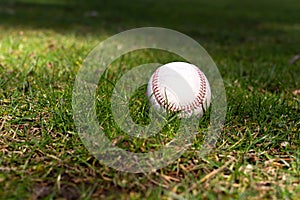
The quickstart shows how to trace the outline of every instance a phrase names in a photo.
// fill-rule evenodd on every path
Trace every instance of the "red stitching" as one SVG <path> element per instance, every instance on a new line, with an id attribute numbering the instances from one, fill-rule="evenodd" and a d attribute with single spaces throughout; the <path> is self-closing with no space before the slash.
<path id="1" fill-rule="evenodd" d="M 197 68 L 198 74 L 200 78 L 200 82 L 202 85 L 202 86 L 195 99 L 191 104 L 180 107 L 180 106 L 173 103 L 173 104 L 168 103 L 161 92 L 158 85 L 158 81 L 159 75 L 158 76 L 159 70 L 159 69 L 156 70 L 153 76 L 152 83 L 152 88 L 154 96 L 158 103 L 166 109 L 170 110 L 172 112 L 181 111 L 185 111 L 189 113 L 192 112 L 193 109 L 196 109 L 200 107 L 204 102 L 204 100 L 207 89 L 206 79 L 205 76 L 201 70 Z"/>

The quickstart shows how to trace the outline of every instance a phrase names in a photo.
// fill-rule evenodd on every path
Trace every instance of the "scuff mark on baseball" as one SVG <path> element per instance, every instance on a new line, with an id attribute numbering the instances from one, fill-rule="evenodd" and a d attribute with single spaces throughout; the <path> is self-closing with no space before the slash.
<path id="1" fill-rule="evenodd" d="M 194 115 L 198 117 L 202 117 L 204 113 L 210 105 L 211 99 L 211 91 L 209 83 L 204 73 L 197 67 L 195 65 L 184 62 L 172 62 L 164 65 L 156 69 L 156 70 L 152 75 L 148 83 L 147 92 L 146 94 L 150 101 L 153 106 L 158 110 L 168 111 L 173 112 L 179 112 L 179 117 L 188 118 Z"/>

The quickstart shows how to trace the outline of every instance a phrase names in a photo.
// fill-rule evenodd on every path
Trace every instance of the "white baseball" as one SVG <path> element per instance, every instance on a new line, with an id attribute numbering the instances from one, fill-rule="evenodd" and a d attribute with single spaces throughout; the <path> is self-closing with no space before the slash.
<path id="1" fill-rule="evenodd" d="M 211 92 L 209 83 L 205 75 L 199 68 L 194 65 L 188 63 L 182 62 L 171 62 L 160 67 L 154 72 L 150 79 L 148 83 L 147 92 L 147 96 L 154 107 L 159 110 L 174 112 L 179 112 L 179 117 L 188 118 L 194 115 L 201 117 L 209 106 L 211 99 Z"/>

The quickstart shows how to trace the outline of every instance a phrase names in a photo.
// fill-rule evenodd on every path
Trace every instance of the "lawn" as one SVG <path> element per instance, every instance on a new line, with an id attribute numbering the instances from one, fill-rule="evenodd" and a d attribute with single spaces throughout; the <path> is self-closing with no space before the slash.
<path id="1" fill-rule="evenodd" d="M 300 2 L 296 0 L 225 1 L 171 0 L 156 1 L 146 0 L 97 1 L 39 0 L 2 0 L 0 6 L 0 199 L 200 199 L 300 199 L 300 114 L 299 110 L 300 98 L 298 90 L 300 89 Z M 213 150 L 201 158 L 197 153 L 202 144 L 200 137 L 194 143 L 182 156 L 166 167 L 148 173 L 127 173 L 116 170 L 105 165 L 98 160 L 87 150 L 79 136 L 73 119 L 72 102 L 73 85 L 78 71 L 88 54 L 102 41 L 117 33 L 133 28 L 147 26 L 162 27 L 176 30 L 193 38 L 205 48 L 217 65 L 225 85 L 227 102 L 227 113 L 224 127 Z M 111 115 L 109 97 L 113 88 L 108 84 L 98 88 L 97 114 L 100 126 L 108 131 L 109 138 L 122 148 L 134 152 L 147 152 L 160 147 L 159 142 L 132 138 L 119 130 Z M 153 62 L 166 63 L 179 58 L 172 54 L 151 49 L 143 51 L 130 53 L 114 62 L 107 76 L 114 80 L 128 69 L 141 64 Z M 146 87 L 141 87 L 134 99 L 137 103 L 132 109 L 143 107 L 145 102 L 144 93 Z M 168 141 L 174 132 L 175 122 L 163 131 L 164 136 L 158 139 Z M 138 123 L 147 123 L 148 119 L 144 112 L 132 111 Z M 205 116 L 200 128 L 206 129 L 209 116 Z"/>

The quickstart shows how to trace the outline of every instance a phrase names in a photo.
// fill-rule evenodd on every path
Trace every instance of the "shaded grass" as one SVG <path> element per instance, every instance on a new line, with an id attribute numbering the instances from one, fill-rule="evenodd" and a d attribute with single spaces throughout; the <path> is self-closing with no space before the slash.
<path id="1" fill-rule="evenodd" d="M 98 4 L 92 1 L 88 3 L 71 2 L 55 1 L 39 3 L 26 0 L 1 4 L 0 17 L 0 181 L 0 196 L 6 199 L 29 198 L 44 198 L 89 199 L 93 198 L 124 199 L 203 199 L 257 199 L 282 198 L 298 199 L 300 194 L 299 185 L 299 96 L 295 96 L 291 93 L 299 87 L 300 61 L 289 64 L 290 59 L 299 52 L 299 2 L 290 0 L 285 2 L 264 0 L 259 2 L 251 2 L 219 1 L 211 3 L 207 1 L 175 1 L 164 1 L 157 3 L 150 1 L 129 3 L 125 1 L 116 2 L 102 1 Z M 101 40 L 111 34 L 132 27 L 149 25 L 174 28 L 195 38 L 206 48 L 216 62 L 224 79 L 228 101 L 228 109 L 226 125 L 218 141 L 216 149 L 203 159 L 196 155 L 200 144 L 196 141 L 193 147 L 171 165 L 150 174 L 135 174 L 121 173 L 102 165 L 86 150 L 77 134 L 73 123 L 71 101 L 73 84 L 77 70 L 90 50 Z M 143 55 L 140 60 L 127 59 L 133 66 L 157 58 L 155 52 L 151 55 Z M 92 10 L 100 11 L 97 17 L 84 17 L 85 12 Z M 133 141 L 131 150 L 138 150 L 141 146 L 135 146 Z M 166 54 L 165 60 L 174 60 L 172 56 Z M 13 15 L 8 9 L 15 10 Z"/>

